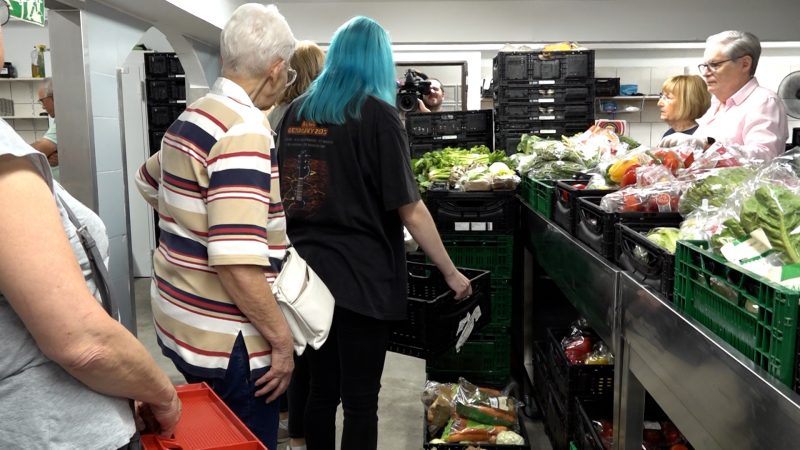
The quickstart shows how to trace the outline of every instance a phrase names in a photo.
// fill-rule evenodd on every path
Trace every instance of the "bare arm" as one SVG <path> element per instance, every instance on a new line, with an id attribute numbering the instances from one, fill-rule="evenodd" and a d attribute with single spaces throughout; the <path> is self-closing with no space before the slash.
<path id="1" fill-rule="evenodd" d="M 262 267 L 254 265 L 219 265 L 215 266 L 223 286 L 234 302 L 260 333 L 270 344 L 272 349 L 271 360 L 271 369 L 255 383 L 262 387 L 255 393 L 259 396 L 271 392 L 266 402 L 271 402 L 282 394 L 288 386 L 294 366 L 293 359 L 293 338 L 282 312 L 279 307 L 265 278 Z"/>
<path id="2" fill-rule="evenodd" d="M 48 139 L 40 138 L 31 144 L 32 147 L 42 153 L 49 158 L 57 151 L 57 147 L 55 143 L 54 143 Z"/>
<path id="3" fill-rule="evenodd" d="M 401 206 L 398 211 L 402 221 L 413 237 L 425 253 L 433 262 L 446 278 L 449 287 L 456 293 L 456 300 L 471 295 L 472 291 L 469 280 L 457 270 L 445 249 L 429 211 L 422 201 L 418 200 L 416 202 Z"/>
<path id="4" fill-rule="evenodd" d="M 15 212 L 0 215 L 0 288 L 45 355 L 91 389 L 107 395 L 134 399 L 150 404 L 166 435 L 171 433 L 180 414 L 180 403 L 173 385 L 138 340 L 121 325 L 108 316 L 89 291 L 63 229 L 53 197 L 42 178 L 27 160 L 20 158 L 7 158 L 0 161 L 0 210 Z"/>
<path id="5" fill-rule="evenodd" d="M 135 176 L 136 187 L 147 203 L 158 211 L 158 190 L 161 182 L 160 177 L 161 168 L 160 165 L 160 151 L 153 155 L 140 167 Z"/>

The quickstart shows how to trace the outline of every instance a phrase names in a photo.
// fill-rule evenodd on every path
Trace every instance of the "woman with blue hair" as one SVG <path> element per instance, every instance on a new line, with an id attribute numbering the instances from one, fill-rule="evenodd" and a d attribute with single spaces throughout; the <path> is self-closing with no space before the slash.
<path id="1" fill-rule="evenodd" d="M 304 421 L 308 450 L 335 448 L 335 418 L 337 405 L 341 400 L 345 417 L 341 449 L 377 449 L 378 398 L 391 321 L 406 319 L 407 277 L 403 233 L 404 225 L 439 269 L 459 299 L 471 295 L 470 281 L 457 270 L 444 249 L 429 211 L 421 201 L 411 169 L 407 139 L 395 105 L 395 71 L 389 36 L 379 24 L 366 17 L 355 17 L 339 28 L 331 41 L 323 70 L 306 93 L 292 103 L 281 124 L 279 150 L 281 185 L 289 239 L 326 284 L 337 301 L 330 336 L 319 350 L 307 349 L 312 383 Z"/>

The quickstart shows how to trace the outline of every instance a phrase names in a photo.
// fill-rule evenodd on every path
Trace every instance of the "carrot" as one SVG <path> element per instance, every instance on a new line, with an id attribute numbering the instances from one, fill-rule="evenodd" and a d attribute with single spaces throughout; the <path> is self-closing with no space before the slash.
<path id="1" fill-rule="evenodd" d="M 516 421 L 516 416 L 510 412 L 486 406 L 478 405 L 474 405 L 470 406 L 473 407 L 484 413 L 493 417 L 513 423 Z"/>
<path id="2" fill-rule="evenodd" d="M 502 392 L 496 389 L 484 387 L 478 387 L 479 391 L 492 397 L 500 397 Z"/>
<path id="3" fill-rule="evenodd" d="M 449 442 L 461 442 L 465 441 L 470 442 L 484 442 L 489 441 L 491 435 L 488 432 L 488 430 L 483 430 L 479 431 L 475 430 L 476 431 L 451 433 L 446 440 Z"/>

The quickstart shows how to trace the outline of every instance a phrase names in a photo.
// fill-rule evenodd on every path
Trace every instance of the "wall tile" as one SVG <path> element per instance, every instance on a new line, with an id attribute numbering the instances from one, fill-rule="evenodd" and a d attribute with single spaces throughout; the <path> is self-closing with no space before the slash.
<path id="1" fill-rule="evenodd" d="M 44 132 L 48 130 L 50 125 L 50 121 L 44 118 L 38 118 L 33 120 L 34 128 L 35 131 L 40 131 Z"/>
<path id="2" fill-rule="evenodd" d="M 31 83 L 21 82 L 12 82 L 11 85 L 11 99 L 16 102 L 27 103 L 32 103 L 38 100 L 38 98 L 34 98 L 34 92 Z"/>
<path id="3" fill-rule="evenodd" d="M 646 94 L 651 93 L 651 68 L 647 67 L 617 67 L 617 75 L 620 79 L 620 84 L 638 84 L 638 92 Z"/>
<path id="4" fill-rule="evenodd" d="M 650 94 L 656 94 L 660 93 L 661 87 L 663 85 L 664 81 L 673 76 L 687 74 L 687 68 L 680 66 L 670 66 L 668 67 L 653 67 L 652 69 Z"/>
<path id="5" fill-rule="evenodd" d="M 35 141 L 36 137 L 35 133 L 32 131 L 18 131 L 18 133 L 22 139 L 26 142 L 30 143 Z"/>
<path id="6" fill-rule="evenodd" d="M 613 67 L 595 67 L 595 78 L 617 78 L 617 68 Z"/>
<path id="7" fill-rule="evenodd" d="M 121 146 L 120 147 L 121 138 L 118 119 L 114 118 L 94 117 L 94 130 L 95 160 L 97 173 L 112 171 L 121 171 L 122 167 Z"/>
<path id="8" fill-rule="evenodd" d="M 649 144 L 651 139 L 651 124 L 647 123 L 629 123 L 629 129 L 630 131 L 629 136 L 633 139 L 643 144 Z"/>
<path id="9" fill-rule="evenodd" d="M 13 125 L 16 131 L 34 131 L 34 119 L 15 119 Z"/>
<path id="10" fill-rule="evenodd" d="M 646 100 L 644 103 L 644 107 L 642 113 L 642 122 L 647 122 L 658 123 L 662 122 L 660 115 L 660 110 L 658 106 L 658 101 L 654 99 L 652 100 Z"/>
<path id="11" fill-rule="evenodd" d="M 15 100 L 14 107 L 14 115 L 16 116 L 33 117 L 33 110 L 34 104 L 26 102 L 27 103 L 16 102 Z"/>
<path id="12" fill-rule="evenodd" d="M 668 124 L 662 123 L 653 123 L 652 126 L 651 136 L 650 139 L 651 147 L 657 146 L 661 139 L 663 135 L 669 128 Z"/>
<path id="13" fill-rule="evenodd" d="M 12 99 L 11 98 L 11 86 L 12 82 L 0 82 L 0 98 Z"/>
<path id="14" fill-rule="evenodd" d="M 106 225 L 109 237 L 120 236 L 126 234 L 126 228 L 124 188 L 122 170 L 118 171 L 98 173 L 97 178 L 98 200 L 99 214 Z"/>
<path id="15" fill-rule="evenodd" d="M 105 117 L 116 118 L 119 116 L 118 105 L 117 81 L 115 76 L 108 75 L 92 71 L 90 75 L 91 91 L 92 115 L 95 117 Z"/>

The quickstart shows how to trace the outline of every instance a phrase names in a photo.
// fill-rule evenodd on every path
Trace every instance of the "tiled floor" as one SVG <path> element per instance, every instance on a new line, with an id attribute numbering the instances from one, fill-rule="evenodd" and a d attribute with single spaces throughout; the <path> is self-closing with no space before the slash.
<path id="1" fill-rule="evenodd" d="M 423 360 L 389 352 L 387 356 L 382 382 L 382 386 L 379 403 L 379 450 L 412 450 L 422 448 L 422 431 L 423 409 L 420 398 L 420 393 L 425 381 L 425 364 Z M 176 371 L 171 361 L 162 356 L 157 344 L 152 322 L 149 298 L 149 279 L 137 279 L 135 283 L 135 293 L 138 336 L 159 364 L 176 384 L 184 383 L 182 376 Z M 540 422 L 527 421 L 526 425 L 531 443 L 531 449 L 542 450 L 550 450 L 551 447 Z M 340 407 L 337 423 L 337 430 L 340 434 L 342 420 Z"/>

